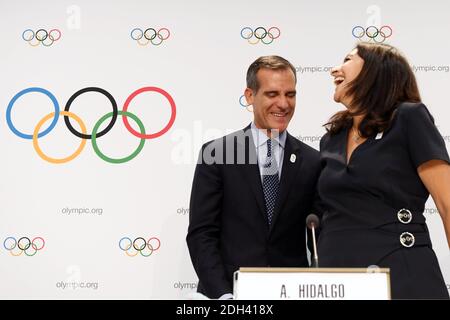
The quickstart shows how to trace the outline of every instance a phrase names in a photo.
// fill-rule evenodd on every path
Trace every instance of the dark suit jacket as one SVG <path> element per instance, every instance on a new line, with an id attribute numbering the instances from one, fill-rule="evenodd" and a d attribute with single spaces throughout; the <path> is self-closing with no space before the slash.
<path id="1" fill-rule="evenodd" d="M 202 148 L 194 176 L 190 204 L 190 216 L 187 241 L 193 265 L 199 278 L 198 291 L 211 298 L 217 298 L 224 294 L 233 292 L 232 274 L 241 267 L 308 267 L 306 245 L 305 218 L 311 211 L 317 181 L 320 170 L 319 152 L 296 139 L 287 133 L 280 183 L 280 192 L 275 208 L 273 220 L 270 229 L 267 220 L 261 178 L 256 160 L 256 151 L 251 132 L 250 125 L 244 129 L 206 144 Z M 240 157 L 239 150 L 245 150 L 245 161 Z M 295 154 L 295 162 L 291 161 L 291 154 Z"/>

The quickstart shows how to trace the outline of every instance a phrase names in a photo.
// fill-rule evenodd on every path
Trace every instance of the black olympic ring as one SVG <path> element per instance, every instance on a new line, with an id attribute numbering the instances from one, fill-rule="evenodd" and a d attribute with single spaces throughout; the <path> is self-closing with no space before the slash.
<path id="1" fill-rule="evenodd" d="M 48 36 L 48 32 L 44 29 L 40 29 L 36 31 L 35 36 L 38 41 L 44 41 Z M 42 31 L 46 34 L 41 38 L 38 36 L 40 31 Z"/>
<path id="2" fill-rule="evenodd" d="M 155 39 L 158 34 L 161 37 L 154 28 L 149 28 L 145 30 L 143 35 L 146 39 L 151 41 L 151 40 Z M 149 38 L 147 36 L 147 32 L 149 31 L 153 31 L 153 35 Z"/>
<path id="3" fill-rule="evenodd" d="M 118 109 L 117 104 L 114 98 L 110 93 L 105 90 L 101 88 L 95 87 L 88 87 L 80 90 L 73 94 L 69 99 L 66 104 L 64 111 L 69 111 L 71 105 L 76 98 L 80 95 L 87 92 L 98 92 L 104 95 L 108 98 L 111 103 L 113 110 L 113 114 L 109 123 L 106 128 L 96 134 L 97 138 L 102 136 L 109 132 L 113 127 L 117 119 L 118 113 Z M 84 134 L 77 131 L 72 125 L 68 116 L 64 115 L 64 120 L 69 130 L 75 135 L 80 138 L 87 139 L 92 139 L 92 135 Z"/>
<path id="4" fill-rule="evenodd" d="M 136 238 L 133 242 L 133 244 L 132 244 L 134 249 L 138 251 L 140 251 L 144 249 L 147 245 L 147 241 L 143 238 L 141 237 Z M 141 240 L 145 243 L 142 244 L 144 245 L 137 248 L 135 244 L 139 239 L 143 239 Z"/>
<path id="5" fill-rule="evenodd" d="M 254 30 L 254 35 L 256 38 L 261 40 L 261 39 L 265 38 L 268 34 L 267 30 L 263 27 L 259 27 Z M 263 31 L 262 35 L 258 35 L 258 30 L 263 30 Z M 272 37 L 272 35 L 269 35 L 269 37 Z"/>
<path id="6" fill-rule="evenodd" d="M 31 240 L 27 237 L 22 237 L 17 241 L 17 245 L 20 250 L 24 251 L 28 249 L 29 247 L 30 249 L 31 244 Z M 22 248 L 21 245 L 21 241 L 24 239 L 26 239 L 28 242 L 25 248 Z"/>

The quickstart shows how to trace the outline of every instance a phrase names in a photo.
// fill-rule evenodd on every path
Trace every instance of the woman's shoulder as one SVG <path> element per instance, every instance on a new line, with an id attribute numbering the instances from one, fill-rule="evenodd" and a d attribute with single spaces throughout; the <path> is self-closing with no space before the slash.
<path id="1" fill-rule="evenodd" d="M 322 136 L 320 140 L 320 144 L 325 143 L 326 140 L 327 142 L 330 138 L 330 132 L 327 130 Z"/>
<path id="2" fill-rule="evenodd" d="M 412 102 L 402 102 L 396 109 L 398 114 L 403 116 L 408 117 L 416 115 L 423 115 L 428 114 L 429 116 L 429 112 L 426 106 L 421 102 L 416 103 Z"/>
<path id="3" fill-rule="evenodd" d="M 343 129 L 340 132 L 336 133 L 333 134 L 328 131 L 321 137 L 320 144 L 320 151 L 327 149 L 327 148 L 330 143 L 330 141 L 333 145 L 333 140 L 340 134 Z"/>
<path id="4" fill-rule="evenodd" d="M 424 122 L 429 122 L 434 123 L 434 119 L 425 104 L 421 103 L 403 102 L 397 107 L 396 112 L 396 116 L 398 124 L 407 127 L 412 126 L 416 126 Z"/>

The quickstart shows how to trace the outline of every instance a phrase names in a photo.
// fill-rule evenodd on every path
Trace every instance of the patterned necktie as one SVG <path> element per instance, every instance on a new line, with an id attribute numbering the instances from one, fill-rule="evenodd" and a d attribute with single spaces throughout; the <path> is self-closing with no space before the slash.
<path id="1" fill-rule="evenodd" d="M 269 226 L 271 225 L 273 217 L 275 205 L 278 196 L 279 190 L 279 180 L 278 169 L 277 164 L 273 156 L 272 143 L 271 139 L 267 139 L 267 160 L 263 167 L 263 189 L 266 207 L 266 212 L 268 219 Z"/>

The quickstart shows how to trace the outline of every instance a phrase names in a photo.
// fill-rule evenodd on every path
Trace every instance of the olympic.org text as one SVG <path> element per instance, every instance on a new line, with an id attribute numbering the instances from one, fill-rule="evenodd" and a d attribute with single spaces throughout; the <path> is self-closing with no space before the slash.
<path id="1" fill-rule="evenodd" d="M 296 136 L 297 139 L 303 142 L 308 144 L 312 144 L 319 143 L 322 137 L 321 135 L 308 135 L 304 136 L 298 135 L 300 136 Z M 450 135 L 442 135 L 443 140 L 447 143 L 450 143 Z"/>
<path id="2" fill-rule="evenodd" d="M 69 215 L 67 216 L 74 215 L 99 215 L 99 216 L 103 214 L 103 209 L 101 208 L 90 208 L 92 209 L 79 207 L 77 208 L 72 208 L 66 207 L 60 210 L 63 215 Z"/>
<path id="3" fill-rule="evenodd" d="M 189 283 L 175 282 L 174 284 L 174 288 L 177 289 L 181 290 L 185 289 L 190 290 L 195 290 L 197 287 L 197 283 Z"/>
<path id="4" fill-rule="evenodd" d="M 315 73 L 324 72 L 329 73 L 333 67 L 329 66 L 306 66 L 304 67 L 298 66 L 294 69 L 296 69 L 297 73 L 302 73 L 300 74 L 307 73 Z"/>
<path id="5" fill-rule="evenodd" d="M 447 72 L 447 74 L 450 70 L 450 65 L 444 65 L 440 66 L 432 65 L 413 65 L 412 68 L 414 72 Z"/>
<path id="6" fill-rule="evenodd" d="M 177 209 L 177 214 L 182 215 L 188 215 L 189 213 L 189 208 L 185 207 L 181 207 Z"/>
<path id="7" fill-rule="evenodd" d="M 56 283 L 56 287 L 63 290 L 70 289 L 74 289 L 72 290 L 79 289 L 90 289 L 97 290 L 98 288 L 98 282 L 75 282 L 77 281 L 70 282 L 64 281 L 60 281 Z"/>
<path id="8" fill-rule="evenodd" d="M 319 143 L 322 137 L 321 135 L 309 136 L 304 136 L 298 135 L 300 136 L 296 136 L 297 139 L 303 142 L 308 144 L 309 143 Z"/>
<path id="9" fill-rule="evenodd" d="M 446 73 L 450 72 L 450 65 L 412 65 L 411 67 L 415 73 L 418 72 L 446 72 Z M 302 74 L 307 73 L 320 73 L 324 72 L 326 73 L 330 73 L 333 67 L 329 66 L 298 66 L 295 68 L 297 72 L 298 73 Z"/>

